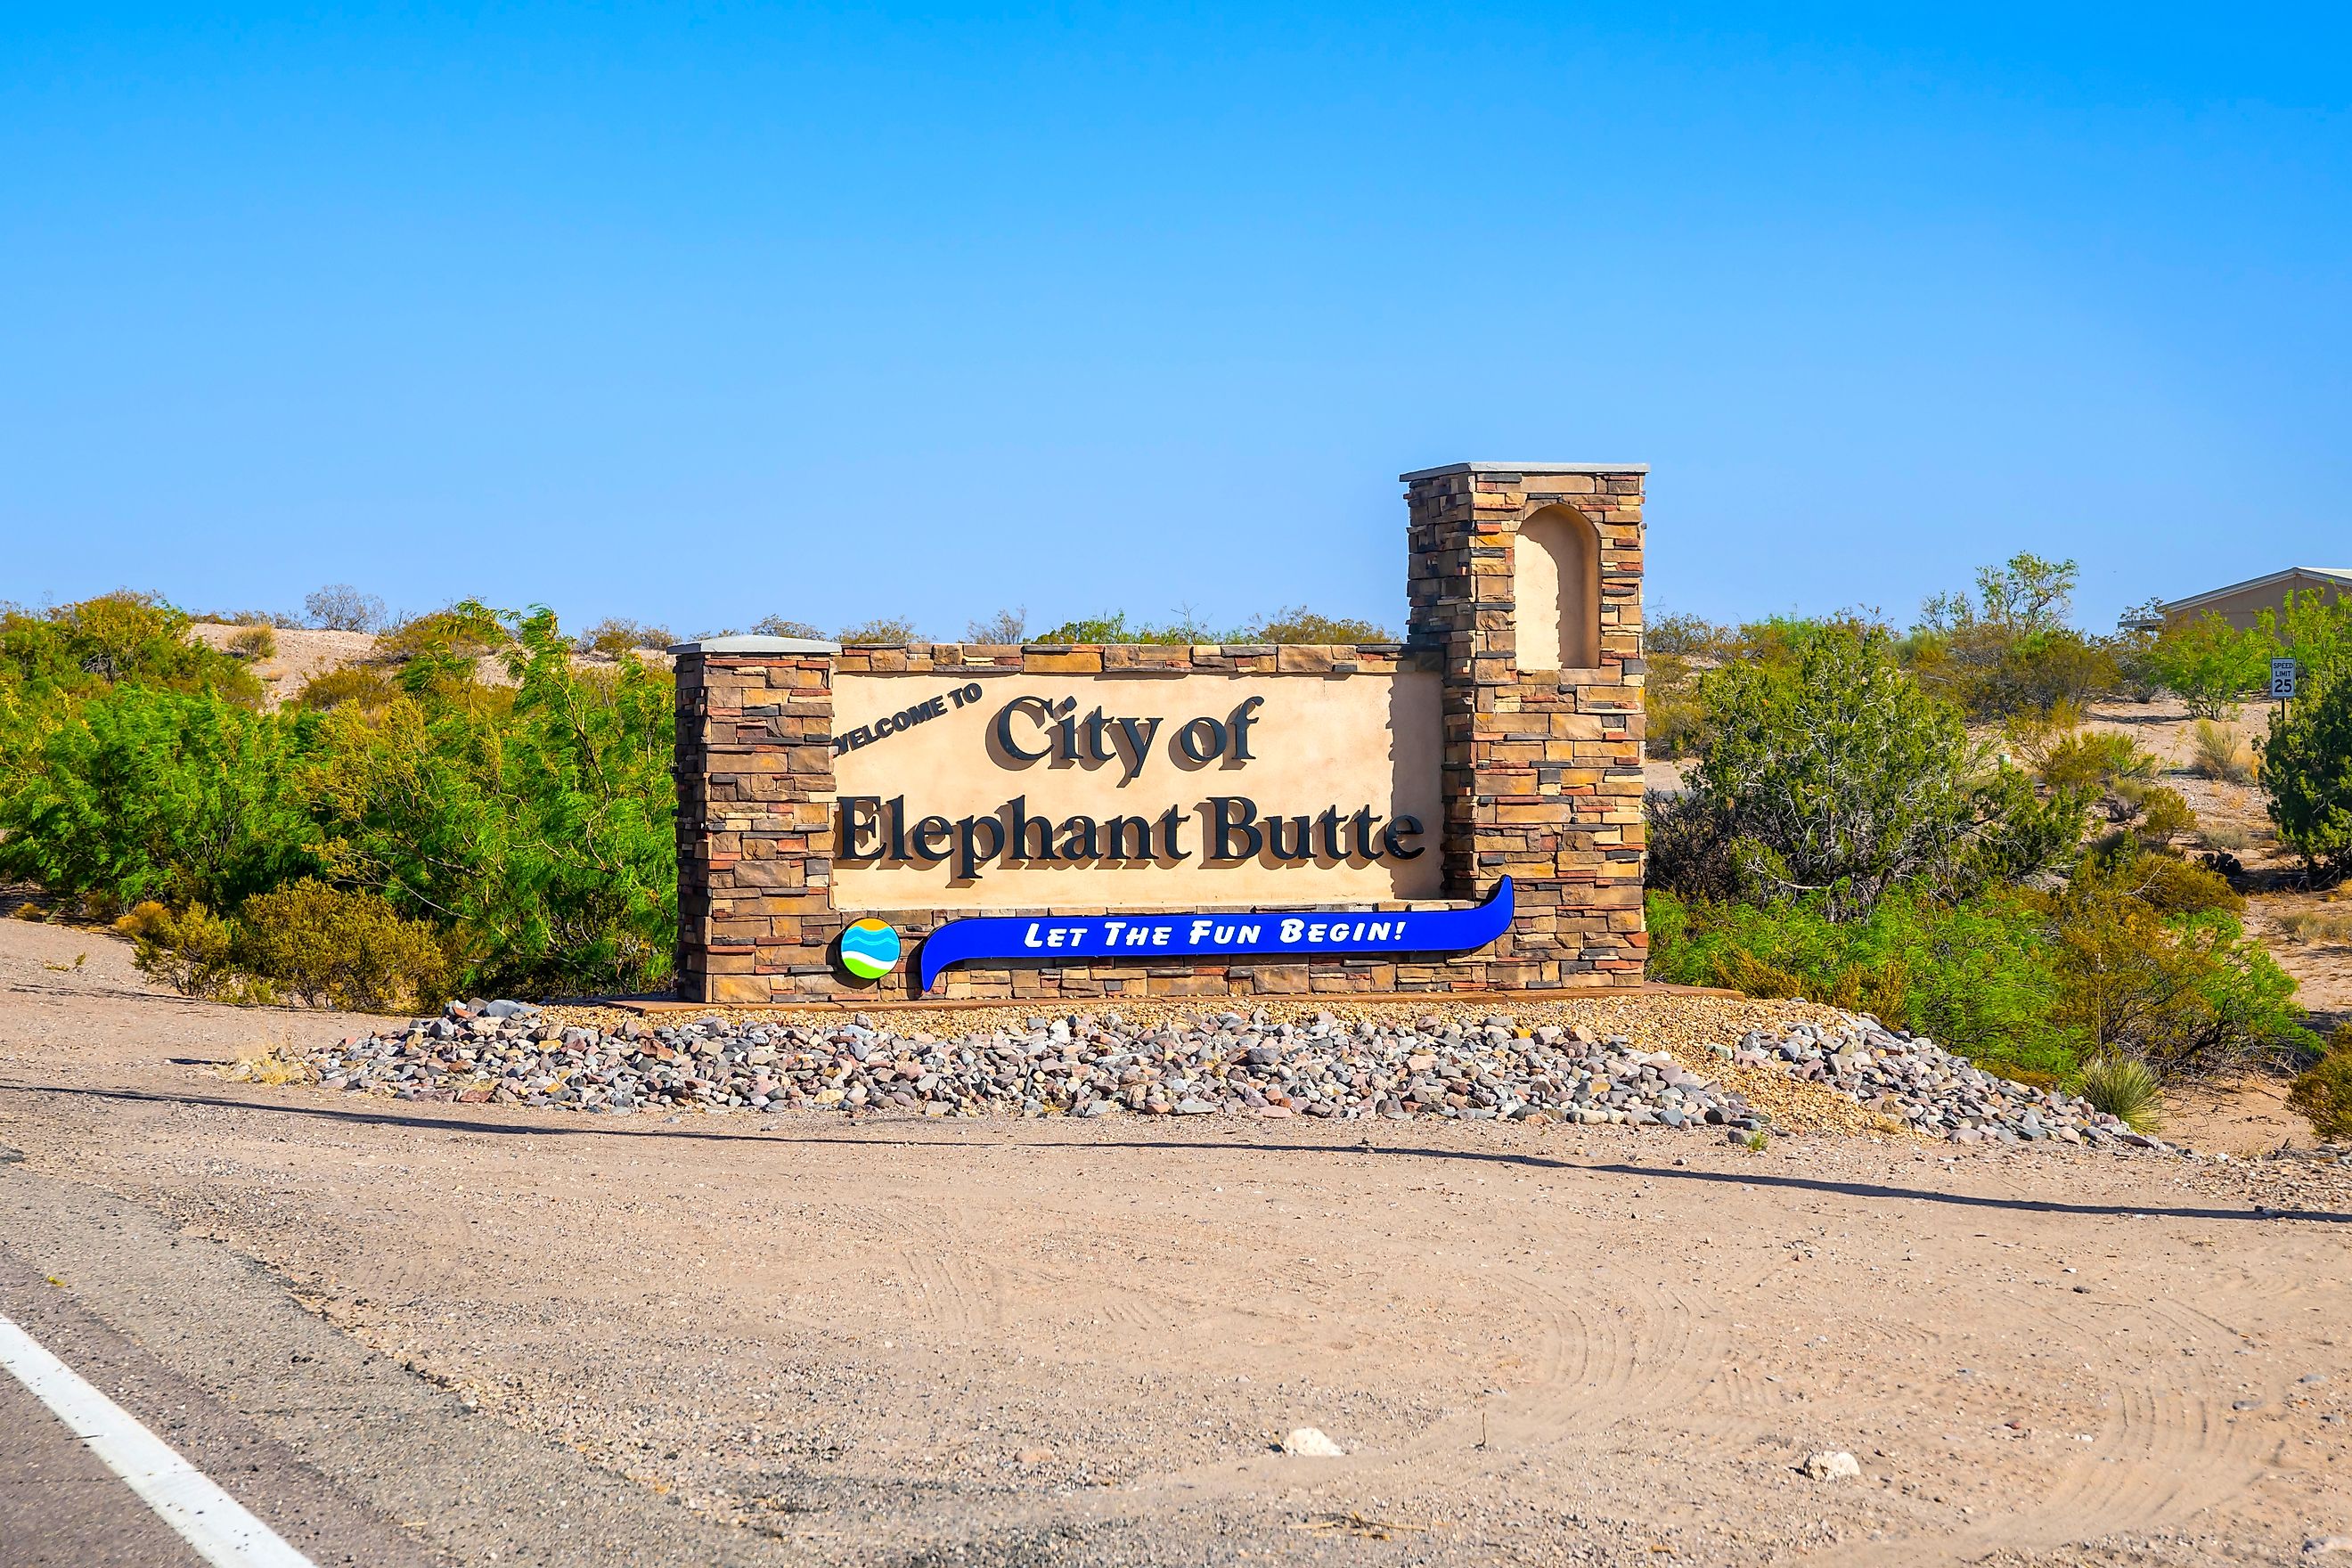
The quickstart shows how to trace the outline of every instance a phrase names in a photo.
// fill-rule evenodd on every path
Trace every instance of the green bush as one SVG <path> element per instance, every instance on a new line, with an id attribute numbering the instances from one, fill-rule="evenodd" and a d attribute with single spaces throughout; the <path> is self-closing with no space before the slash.
<path id="1" fill-rule="evenodd" d="M 2052 1017 L 2093 1051 L 2134 1053 L 2162 1074 L 2214 1069 L 2299 1046 L 2311 1038 L 2291 1000 L 2296 984 L 2258 943 L 2245 937 L 2235 915 L 2215 908 L 2170 917 L 2137 894 L 2128 862 L 2116 868 L 2084 867 L 2062 892 L 2043 899 L 2059 989 Z"/>
<path id="2" fill-rule="evenodd" d="M 2352 679 L 2335 681 L 2313 700 L 2299 699 L 2284 720 L 2275 719 L 2262 748 L 2263 786 L 2268 795 L 2268 813 L 2283 841 L 2294 849 L 2314 871 L 2331 879 L 2352 874 Z"/>
<path id="3" fill-rule="evenodd" d="M 260 701 L 261 684 L 236 655 L 212 647 L 191 635 L 192 618 L 157 595 L 123 590 L 37 614 L 12 608 L 0 612 L 0 673 L 30 689 L 62 693 L 92 693 L 121 681 L 180 692 L 211 691 L 230 701 L 249 705 Z"/>
<path id="4" fill-rule="evenodd" d="M 1332 617 L 1313 611 L 1302 605 L 1279 609 L 1272 614 L 1256 616 L 1228 640 L 1235 643 L 1324 646 L 1393 642 L 1392 633 L 1374 622 L 1354 617 Z"/>
<path id="5" fill-rule="evenodd" d="M 2079 633 L 2065 623 L 2079 570 L 2074 561 L 2051 562 L 2021 552 L 2003 566 L 1979 568 L 1974 598 L 1965 592 L 1933 596 L 1923 605 L 1920 621 L 1904 645 L 1906 660 L 1925 688 L 1954 702 L 1974 720 L 2045 713 L 2057 705 L 2079 703 L 2127 683 L 2116 645 Z"/>
<path id="6" fill-rule="evenodd" d="M 2142 852 L 2085 864 L 2063 891 L 2049 894 L 2000 887 L 1953 903 L 1898 887 L 1863 917 L 1832 921 L 1820 897 L 1767 904 L 1683 899 L 1656 890 L 1647 897 L 1652 976 L 1671 983 L 1731 986 L 1751 995 L 1803 997 L 1874 1015 L 1888 1024 L 1927 1035 L 1992 1070 L 2046 1083 L 2070 1078 L 2084 1061 L 2121 1051 L 2143 1058 L 2160 1072 L 2203 1071 L 2300 1046 L 2309 1038 L 2290 1002 L 2294 984 L 2213 900 L 2236 900 L 2213 874 L 2179 860 Z"/>
<path id="7" fill-rule="evenodd" d="M 26 731 L 0 770 L 0 875 L 38 882 L 52 891 L 128 906 L 146 900 L 230 909 L 254 893 L 320 868 L 320 834 L 307 813 L 299 777 L 315 747 L 315 722 L 260 713 L 208 692 L 192 694 L 126 684 L 26 716 Z"/>
<path id="8" fill-rule="evenodd" d="M 2268 651 L 2293 655 L 2298 665 L 2298 701 L 2315 698 L 2342 680 L 2352 678 L 2352 596 L 2327 597 L 2315 589 L 2288 596 L 2278 611 L 2263 611 L 2257 619 L 2257 634 L 2270 645 Z"/>
<path id="9" fill-rule="evenodd" d="M 616 658 L 623 653 L 635 651 L 663 651 L 678 640 L 667 628 L 620 617 L 608 617 L 578 637 L 574 645 L 581 652 L 599 654 Z"/>
<path id="10" fill-rule="evenodd" d="M 404 920 L 381 897 L 337 889 L 307 878 L 246 900 L 235 922 L 230 958 L 236 968 L 310 1004 L 352 1011 L 428 1010 L 447 996 L 448 959 L 440 938 L 425 922 Z"/>
<path id="11" fill-rule="evenodd" d="M 925 640 L 912 621 L 903 616 L 881 616 L 839 630 L 833 640 L 845 645 L 898 646 Z"/>
<path id="12" fill-rule="evenodd" d="M 1300 605 L 1257 616 L 1239 628 L 1221 628 L 1208 625 L 1188 610 L 1165 624 L 1130 623 L 1125 612 L 1118 611 L 1069 620 L 1030 639 L 1035 644 L 1060 646 L 1126 643 L 1171 645 L 1276 644 L 1291 645 L 1342 645 L 1394 641 L 1387 628 L 1362 619 L 1327 616 Z"/>
<path id="13" fill-rule="evenodd" d="M 516 621 L 505 661 L 517 687 L 497 704 L 441 689 L 403 695 L 375 713 L 348 704 L 320 717 L 320 759 L 310 773 L 312 810 L 331 837 L 325 862 L 337 882 L 377 891 L 405 915 L 451 929 L 466 986 L 520 995 L 646 989 L 667 977 L 676 931 L 675 786 L 670 772 L 675 729 L 669 682 L 626 652 L 611 669 L 576 669 L 552 615 L 541 609 Z"/>
<path id="14" fill-rule="evenodd" d="M 1947 906 L 1898 889 L 1860 920 L 1831 921 L 1816 900 L 1775 904 L 1691 901 L 1654 890 L 1647 899 L 1652 976 L 1671 983 L 1729 986 L 1757 996 L 1801 996 L 1871 1014 L 1890 1026 L 1920 1033 L 1993 1070 L 2055 1079 L 2073 1071 L 2078 1039 L 2050 1020 L 2060 988 L 2042 915 L 2026 903 L 2000 894 Z"/>
<path id="15" fill-rule="evenodd" d="M 1822 625 L 1795 634 L 1790 662 L 1781 666 L 1739 662 L 1707 675 L 1700 684 L 1708 736 L 1687 804 L 1661 827 L 1658 859 L 1683 871 L 1664 880 L 1675 890 L 1714 895 L 1727 884 L 1766 900 L 1818 895 L 1832 919 L 1863 918 L 1893 887 L 1908 884 L 1927 896 L 1959 895 L 1990 880 L 2023 878 L 2064 862 L 2080 834 L 2081 803 L 2067 794 L 2043 802 L 2021 774 L 1969 743 L 1958 710 L 1928 696 L 1893 660 L 1892 641 L 1881 633 Z"/>
<path id="16" fill-rule="evenodd" d="M 2053 731 L 2042 726 L 2028 724 L 2012 730 L 2011 741 L 2044 785 L 2094 795 L 2110 792 L 2124 779 L 2143 780 L 2154 774 L 2158 759 L 2137 748 L 2127 736 L 2113 732 L 2067 729 Z"/>
<path id="17" fill-rule="evenodd" d="M 2271 634 L 2260 627 L 2240 631 L 2216 612 L 2164 626 L 2145 656 L 2145 666 L 2163 686 L 2185 700 L 2192 713 L 2207 719 L 2219 719 L 2229 706 L 2266 682 L 2274 646 Z"/>
<path id="18" fill-rule="evenodd" d="M 793 637 L 822 641 L 828 640 L 822 629 L 809 622 L 772 615 L 753 622 L 752 631 L 761 635 Z"/>
<path id="19" fill-rule="evenodd" d="M 2352 1024 L 2338 1026 L 2323 1058 L 2294 1080 L 2288 1098 L 2289 1107 L 2308 1119 L 2319 1138 L 2333 1142 L 2352 1142 Z"/>
<path id="20" fill-rule="evenodd" d="M 446 951 L 449 983 L 519 994 L 649 989 L 667 980 L 676 930 L 672 689 L 667 677 L 625 650 L 611 667 L 578 670 L 551 615 L 504 616 L 466 605 L 405 626 L 382 640 L 404 662 L 396 684 L 377 666 L 314 680 L 291 709 L 265 714 L 203 689 L 191 693 L 143 682 L 26 682 L 0 662 L 0 872 L 100 910 L 146 904 L 150 962 L 217 995 L 236 983 L 215 973 L 220 929 L 249 927 L 259 942 L 230 968 L 355 1005 L 388 993 L 360 979 L 307 980 L 257 898 L 315 879 L 352 891 L 337 898 L 379 897 L 403 921 L 429 924 Z M 476 680 L 474 658 L 488 647 L 503 651 L 512 688 Z M 47 621 L 25 635 L 56 641 Z"/>

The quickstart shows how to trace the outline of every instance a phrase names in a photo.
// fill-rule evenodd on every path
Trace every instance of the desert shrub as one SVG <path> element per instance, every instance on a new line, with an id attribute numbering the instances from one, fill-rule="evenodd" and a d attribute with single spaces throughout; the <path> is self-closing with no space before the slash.
<path id="1" fill-rule="evenodd" d="M 2102 881 L 2163 915 L 2187 915 L 2216 910 L 2234 915 L 2243 911 L 2243 899 L 2222 876 L 2209 867 L 2179 857 L 2149 851 L 2127 837 L 2112 847 L 2093 852 L 2076 869 L 2079 882 Z"/>
<path id="2" fill-rule="evenodd" d="M 200 618 L 218 624 L 244 627 L 268 627 L 277 629 L 299 629 L 306 624 L 301 617 L 282 613 L 257 610 L 218 611 Z"/>
<path id="3" fill-rule="evenodd" d="M 1316 612 L 1302 604 L 1255 616 L 1228 640 L 1242 643 L 1288 645 L 1339 645 L 1393 642 L 1393 634 L 1375 622 L 1355 617 L 1333 617 Z"/>
<path id="4" fill-rule="evenodd" d="M 215 996 L 236 990 L 239 999 L 268 1000 L 267 995 L 240 985 L 232 952 L 234 937 L 230 926 L 200 904 L 191 905 L 175 913 L 159 901 L 146 900 L 136 905 L 115 922 L 117 930 L 134 942 L 133 964 L 143 973 L 187 996 Z"/>
<path id="5" fill-rule="evenodd" d="M 2268 812 L 2283 841 L 2294 849 L 2315 873 L 2333 879 L 2352 873 L 2352 679 L 2338 679 L 2310 700 L 2298 699 L 2286 717 L 2274 720 L 2261 750 L 2263 785 L 2268 796 Z"/>
<path id="6" fill-rule="evenodd" d="M 1676 759 L 1698 754 L 1706 739 L 1706 707 L 1698 689 L 1699 668 L 1683 656 L 1653 654 L 1647 659 L 1645 699 L 1645 752 L 1660 759 Z"/>
<path id="7" fill-rule="evenodd" d="M 2308 1038 L 2289 1002 L 2294 984 L 2236 923 L 2237 895 L 2205 868 L 2126 847 L 2113 856 L 2086 859 L 2066 889 L 2049 893 L 1999 886 L 1954 902 L 1898 886 L 1860 918 L 1833 919 L 1821 896 L 1768 903 L 1691 898 L 1654 890 L 1647 899 L 1653 977 L 1674 983 L 1730 986 L 1753 995 L 1805 997 L 1865 1012 L 1931 1037 L 1991 1069 L 2044 1083 L 2063 1080 L 2101 1053 L 2139 1056 L 2161 1072 L 2200 1071 L 2294 1047 Z"/>
<path id="8" fill-rule="evenodd" d="M 309 679 L 292 701 L 304 709 L 325 711 L 349 703 L 366 710 L 378 710 L 401 693 L 397 683 L 380 668 L 366 665 L 349 665 L 323 670 Z"/>
<path id="9" fill-rule="evenodd" d="M 2209 719 L 2197 720 L 2190 734 L 2191 752 L 2188 766 L 2192 773 L 2210 779 L 2237 784 L 2250 783 L 2255 774 L 2255 763 L 2252 750 L 2243 739 L 2223 725 Z"/>
<path id="10" fill-rule="evenodd" d="M 2137 1131 L 2154 1132 L 2161 1123 L 2162 1086 L 2158 1075 L 2144 1062 L 2118 1053 L 2095 1057 L 2082 1068 L 2076 1090 L 2097 1110 L 2116 1117 Z"/>
<path id="11" fill-rule="evenodd" d="M 352 1011 L 426 1010 L 446 998 L 449 963 L 441 939 L 429 924 L 402 918 L 383 899 L 371 894 L 340 889 L 310 878 L 249 898 L 236 914 L 230 956 L 236 968 L 310 1004 Z"/>
<path id="12" fill-rule="evenodd" d="M 305 612 L 310 626 L 319 629 L 360 632 L 376 632 L 386 626 L 386 608 L 382 597 L 365 593 L 348 584 L 328 584 L 306 596 Z"/>
<path id="13" fill-rule="evenodd" d="M 2184 700 L 2193 715 L 2218 720 L 2231 704 L 2266 682 L 2274 645 L 2270 634 L 2259 627 L 2240 631 L 2216 612 L 2166 626 L 2146 655 L 2146 667 L 2164 687 Z"/>
<path id="14" fill-rule="evenodd" d="M 844 645 L 881 646 L 905 645 L 924 640 L 913 622 L 904 616 L 877 616 L 860 624 L 845 627 L 835 634 L 835 640 Z"/>
<path id="15" fill-rule="evenodd" d="M 617 658 L 623 653 L 638 650 L 663 651 L 677 640 L 667 628 L 619 617 L 609 617 L 581 634 L 575 640 L 575 647 L 582 652 Z"/>
<path id="16" fill-rule="evenodd" d="M 976 618 L 968 622 L 966 631 L 967 642 L 986 645 L 1018 646 L 1024 644 L 1027 636 L 1027 613 L 1025 608 L 1017 607 L 1001 610 L 985 618 Z"/>
<path id="17" fill-rule="evenodd" d="M 2193 810 L 2182 795 L 2168 786 L 2124 781 L 2116 793 L 2127 808 L 2132 834 L 2145 846 L 2153 849 L 2168 850 L 2175 837 L 2196 833 L 2199 825 Z"/>
<path id="18" fill-rule="evenodd" d="M 1870 1013 L 1890 1026 L 1913 1029 L 1993 1070 L 2055 1078 L 2074 1070 L 2077 1041 L 2050 1018 L 2059 992 L 2042 915 L 2005 893 L 1990 895 L 1960 904 L 1942 904 L 1897 890 L 1859 920 L 1831 921 L 1817 899 L 1769 905 L 1685 900 L 1654 890 L 1645 900 L 1651 941 L 1650 973 L 1670 983 L 1729 986 L 1753 995 L 1805 997 Z"/>
<path id="19" fill-rule="evenodd" d="M 2021 552 L 2003 566 L 1979 568 L 1975 596 L 1964 592 L 1935 595 L 1924 603 L 1918 623 L 1902 647 L 1906 662 L 1925 688 L 1954 702 L 1975 720 L 2043 713 L 2061 702 L 2078 705 L 2093 695 L 2116 689 L 2126 681 L 2114 647 L 2065 624 L 2079 568 L 2074 561 L 2053 562 Z"/>
<path id="20" fill-rule="evenodd" d="M 272 629 L 264 624 L 244 627 L 227 640 L 227 650 L 239 658 L 254 661 L 273 658 L 277 652 L 277 642 Z"/>
<path id="21" fill-rule="evenodd" d="M 1706 676 L 1700 685 L 1709 734 L 1679 826 L 1692 844 L 1714 844 L 1745 891 L 1764 899 L 1821 894 L 1832 919 L 1861 917 L 1892 887 L 1905 882 L 1929 895 L 1956 895 L 1990 879 L 2016 879 L 2063 862 L 2080 834 L 2081 803 L 2070 795 L 2042 802 L 2021 773 L 1969 744 L 1957 710 L 1927 696 L 1895 664 L 1885 635 L 1819 626 L 1798 637 L 1792 662 L 1781 668 L 1739 661 Z M 1718 885 L 1708 872 L 1675 889 L 1707 893 Z M 1683 861 L 1696 868 L 1711 862 L 1690 854 Z"/>
<path id="22" fill-rule="evenodd" d="M 1651 616 L 1644 627 L 1643 647 L 1645 657 L 1665 656 L 1720 660 L 1730 653 L 1739 635 L 1731 627 L 1709 622 L 1695 615 L 1668 613 Z"/>
<path id="23" fill-rule="evenodd" d="M 310 721 L 259 713 L 219 698 L 124 684 L 48 712 L 35 737 L 0 770 L 0 875 L 37 881 L 56 893 L 99 897 L 123 907 L 155 898 L 178 908 L 196 902 L 218 909 L 318 868 L 319 837 L 306 812 L 298 775 L 316 741 Z"/>
<path id="24" fill-rule="evenodd" d="M 2310 1038 L 2291 1000 L 2296 985 L 2259 944 L 2244 937 L 2235 914 L 2215 908 L 2171 917 L 2138 896 L 2126 870 L 2086 866 L 2063 892 L 2045 900 L 2059 992 L 2052 1016 L 2095 1051 L 2134 1053 L 2162 1074 L 2214 1069 L 2297 1046 Z"/>
<path id="25" fill-rule="evenodd" d="M 2289 1107 L 2308 1119 L 2319 1138 L 2332 1142 L 2352 1142 L 2352 1023 L 2338 1026 L 2320 1059 L 2294 1079 L 2287 1100 Z"/>
<path id="26" fill-rule="evenodd" d="M 2047 710 L 2062 702 L 2078 706 L 2095 696 L 2116 690 L 2124 683 L 2116 656 L 2100 642 L 2069 627 L 2031 631 L 2009 639 L 2001 646 L 1979 681 L 1965 695 L 1969 712 L 1985 717 Z"/>
<path id="27" fill-rule="evenodd" d="M 751 631 L 765 636 L 794 637 L 814 640 L 829 640 L 822 630 L 812 623 L 772 615 L 762 617 L 752 624 Z"/>
<path id="28" fill-rule="evenodd" d="M 12 608 L 0 613 L 0 669 L 35 691 L 63 693 L 95 692 L 119 682 L 184 692 L 214 691 L 229 700 L 251 705 L 260 701 L 261 685 L 238 657 L 204 643 L 192 635 L 193 619 L 155 595 L 123 590 L 37 614 Z"/>
<path id="29" fill-rule="evenodd" d="M 2011 741 L 2044 785 L 2094 795 L 2107 793 L 2124 779 L 2145 779 L 2154 773 L 2157 759 L 2137 748 L 2127 735 L 2075 729 L 2051 723 L 2029 723 L 2012 728 Z"/>
<path id="30" fill-rule="evenodd" d="M 1036 644 L 1060 646 L 1129 643 L 1173 645 L 1201 643 L 1221 643 L 1229 639 L 1213 629 L 1192 625 L 1189 618 L 1175 626 L 1130 625 L 1123 610 L 1068 620 L 1030 639 Z"/>

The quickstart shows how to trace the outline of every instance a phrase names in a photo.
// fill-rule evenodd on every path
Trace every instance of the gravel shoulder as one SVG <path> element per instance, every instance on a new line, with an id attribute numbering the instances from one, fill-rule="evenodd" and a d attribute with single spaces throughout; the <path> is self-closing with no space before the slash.
<path id="1" fill-rule="evenodd" d="M 794 1563 L 2189 1563 L 2289 1560 L 2305 1538 L 2351 1531 L 2350 1182 L 2340 1165 L 1816 1135 L 1777 1139 L 1761 1153 L 1660 1129 L 1502 1121 L 647 1115 L 619 1118 L 513 1105 L 406 1102 L 226 1079 L 218 1063 L 325 1045 L 390 1021 L 232 1010 L 150 995 L 107 938 L 11 921 L 0 931 L 0 1138 L 51 1193 L 120 1197 L 141 1226 L 238 1260 L 302 1321 L 487 1439 L 481 1449 L 377 1448 L 373 1462 L 426 1496 L 418 1538 L 454 1561 L 487 1563 L 504 1538 L 462 1497 L 559 1461 L 614 1531 L 664 1526 L 719 1561 Z M 1331 1434 L 1344 1458 L 1284 1457 L 1271 1445 L 1307 1424 Z M 1825 1448 L 1854 1454 L 1859 1479 L 1814 1482 L 1797 1467 Z M 152 1324 L 129 1287 L 92 1308 L 126 1332 Z M 357 1453 L 312 1459 L 340 1483 Z M 543 1561 L 620 1561 L 566 1547 Z"/>

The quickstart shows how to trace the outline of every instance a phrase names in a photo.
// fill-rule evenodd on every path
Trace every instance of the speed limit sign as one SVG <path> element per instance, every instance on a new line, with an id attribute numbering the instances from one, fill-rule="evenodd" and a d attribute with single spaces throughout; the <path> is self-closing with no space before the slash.
<path id="1" fill-rule="evenodd" d="M 2292 700 L 2296 695 L 2297 664 L 2293 658 L 2281 658 L 2271 660 L 2270 698 L 2279 700 Z"/>

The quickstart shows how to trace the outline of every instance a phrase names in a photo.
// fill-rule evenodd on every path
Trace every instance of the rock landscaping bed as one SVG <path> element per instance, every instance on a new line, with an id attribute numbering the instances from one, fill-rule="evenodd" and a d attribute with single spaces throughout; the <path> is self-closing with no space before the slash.
<path id="1" fill-rule="evenodd" d="M 1724 1130 L 1737 1136 L 1769 1131 L 1912 1133 L 1961 1142 L 2120 1144 L 2163 1148 L 2076 1098 L 2001 1080 L 1935 1047 L 1852 1016 L 1812 1008 L 1813 1018 L 1746 1029 L 1734 1043 L 1697 1040 L 1682 1028 L 1674 1049 L 1644 1049 L 1629 1035 L 1496 1013 L 1279 1016 L 1264 1009 L 1138 1016 L 1113 1010 L 1071 1017 L 990 1015 L 701 1016 L 660 1024 L 607 1012 L 582 1015 L 504 1001 L 450 1005 L 443 1015 L 318 1051 L 285 1067 L 330 1089 L 418 1100 L 521 1104 L 604 1112 L 826 1110 L 909 1115 L 1248 1115 L 1266 1118 L 1505 1120 Z"/>

